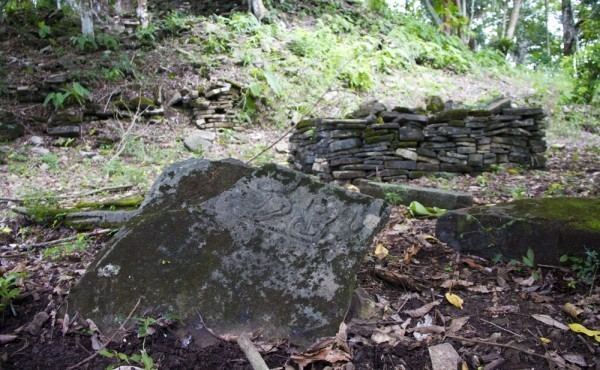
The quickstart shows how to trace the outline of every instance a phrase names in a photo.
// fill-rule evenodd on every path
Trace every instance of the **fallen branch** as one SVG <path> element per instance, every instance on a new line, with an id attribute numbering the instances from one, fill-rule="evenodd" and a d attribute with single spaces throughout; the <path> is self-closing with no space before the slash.
<path id="1" fill-rule="evenodd" d="M 105 187 L 84 192 L 53 196 L 52 199 L 68 199 L 92 195 L 104 192 L 109 192 L 129 190 L 135 186 L 130 184 L 128 185 L 122 185 Z M 12 202 L 21 204 L 28 200 L 39 200 L 47 198 L 42 196 L 40 197 L 33 197 L 25 199 L 11 198 L 0 198 L 0 202 Z"/>
<path id="2" fill-rule="evenodd" d="M 20 249 L 23 250 L 36 249 L 48 247 L 56 245 L 75 240 L 82 235 L 87 237 L 101 235 L 109 233 L 113 231 L 113 229 L 100 229 L 92 232 L 84 233 L 69 237 L 54 240 L 50 241 L 21 246 Z"/>
<path id="3" fill-rule="evenodd" d="M 474 339 L 451 335 L 446 335 L 447 338 L 455 339 L 461 341 L 498 347 L 510 349 L 514 350 L 536 357 L 548 360 L 553 360 L 547 356 L 543 355 L 537 353 L 527 349 L 523 349 L 513 345 L 486 341 L 478 339 Z"/>
<path id="4" fill-rule="evenodd" d="M 269 370 L 269 369 L 264 360 L 258 351 L 256 347 L 252 342 L 249 337 L 245 334 L 241 334 L 236 341 L 239 346 L 242 350 L 246 356 L 251 365 L 254 370 Z"/>
<path id="5" fill-rule="evenodd" d="M 127 323 L 131 318 L 141 302 L 141 298 L 138 298 L 137 302 L 126 318 L 122 323 L 117 330 L 115 330 L 105 343 L 102 344 L 98 350 L 78 363 L 67 368 L 67 370 L 71 370 L 79 368 L 83 365 L 92 360 L 114 340 L 118 333 L 122 331 Z"/>

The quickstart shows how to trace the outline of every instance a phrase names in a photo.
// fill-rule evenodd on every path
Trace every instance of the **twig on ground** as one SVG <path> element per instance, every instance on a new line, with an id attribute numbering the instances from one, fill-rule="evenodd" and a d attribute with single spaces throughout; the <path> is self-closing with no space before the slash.
<path id="1" fill-rule="evenodd" d="M 461 341 L 484 345 L 493 346 L 510 349 L 518 351 L 535 357 L 542 358 L 548 360 L 552 360 L 548 356 L 542 355 L 532 351 L 528 349 L 519 348 L 519 347 L 508 344 L 499 343 L 486 341 L 479 339 L 466 338 L 458 336 L 450 335 L 446 335 L 447 338 L 455 339 Z"/>
<path id="2" fill-rule="evenodd" d="M 137 302 L 126 318 L 122 323 L 117 330 L 115 330 L 105 343 L 102 344 L 98 350 L 78 363 L 67 368 L 67 370 L 71 370 L 79 368 L 83 365 L 92 360 L 114 340 L 118 333 L 122 331 L 127 323 L 131 318 L 141 302 L 141 298 L 138 298 Z"/>
<path id="3" fill-rule="evenodd" d="M 508 329 L 506 329 L 490 321 L 480 318 L 481 321 L 489 324 L 497 328 L 502 330 L 519 337 L 521 338 L 525 338 L 523 335 L 519 334 Z"/>
<path id="4" fill-rule="evenodd" d="M 251 340 L 246 334 L 241 334 L 236 341 L 239 346 L 242 350 L 246 356 L 251 365 L 254 370 L 269 370 L 269 369 L 264 360 Z"/>
<path id="5" fill-rule="evenodd" d="M 119 144 L 115 153 L 108 162 L 110 162 L 119 157 L 120 155 L 126 147 L 129 135 L 133 128 L 136 124 L 137 120 L 146 112 L 147 108 L 143 110 L 140 110 L 141 101 L 139 101 L 136 111 L 131 118 L 131 122 L 128 128 L 124 129 L 120 119 L 116 119 L 119 125 L 122 132 L 121 142 Z"/>

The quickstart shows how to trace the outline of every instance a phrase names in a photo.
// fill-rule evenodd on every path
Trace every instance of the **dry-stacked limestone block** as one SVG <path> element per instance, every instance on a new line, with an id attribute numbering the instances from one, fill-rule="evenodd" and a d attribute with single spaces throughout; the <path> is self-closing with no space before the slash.
<path id="1" fill-rule="evenodd" d="M 201 129 L 208 128 L 215 128 L 228 127 L 232 125 L 235 119 L 235 115 L 233 111 L 234 104 L 239 100 L 239 90 L 228 83 L 223 82 L 214 84 L 209 88 L 199 97 L 191 102 L 193 110 L 196 126 Z"/>
<path id="2" fill-rule="evenodd" d="M 400 107 L 389 110 L 379 103 L 373 103 L 363 107 L 346 119 L 313 119 L 300 122 L 290 138 L 290 163 L 298 170 L 319 175 L 324 180 L 350 180 L 358 178 L 377 178 L 388 181 L 401 180 L 418 177 L 431 172 L 458 172 L 463 173 L 484 171 L 497 164 L 512 163 L 537 168 L 544 166 L 546 145 L 544 139 L 544 111 L 540 108 L 512 108 L 509 100 L 504 99 L 482 109 L 465 108 L 444 110 L 433 114 L 421 114 L 412 109 Z"/>

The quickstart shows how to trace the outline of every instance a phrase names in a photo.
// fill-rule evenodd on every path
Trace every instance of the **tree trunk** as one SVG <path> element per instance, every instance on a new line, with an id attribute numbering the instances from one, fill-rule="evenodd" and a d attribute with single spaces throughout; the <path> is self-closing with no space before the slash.
<path id="1" fill-rule="evenodd" d="M 93 38 L 94 36 L 93 11 L 93 7 L 92 0 L 80 0 L 80 8 L 79 10 L 80 14 L 81 26 L 82 34 Z"/>
<path id="2" fill-rule="evenodd" d="M 248 0 L 249 12 L 254 15 L 259 22 L 267 15 L 267 10 L 262 1 L 263 0 Z"/>
<path id="3" fill-rule="evenodd" d="M 514 38 L 515 33 L 519 17 L 522 0 L 514 0 L 509 23 L 506 31 L 505 38 L 511 40 Z"/>
<path id="4" fill-rule="evenodd" d="M 440 27 L 444 24 L 436 12 L 430 1 L 431 0 L 422 0 L 429 14 L 434 21 L 437 26 Z"/>
<path id="5" fill-rule="evenodd" d="M 572 7 L 571 0 L 562 0 L 561 5 L 562 14 L 561 14 L 563 29 L 563 53 L 565 56 L 572 55 L 576 51 L 577 43 L 577 29 L 574 22 L 573 11 Z"/>
<path id="6" fill-rule="evenodd" d="M 508 11 L 509 13 L 508 4 L 508 0 L 502 2 L 505 5 L 504 10 L 502 13 L 501 27 L 501 31 L 499 33 L 498 37 L 500 38 L 504 38 L 506 33 L 507 25 Z"/>
<path id="7" fill-rule="evenodd" d="M 550 60 L 550 41 L 549 20 L 549 7 L 548 0 L 544 0 L 545 12 L 545 22 L 546 42 L 546 52 L 549 62 Z"/>
<path id="8" fill-rule="evenodd" d="M 140 26 L 143 28 L 147 28 L 149 23 L 149 20 L 147 8 L 147 0 L 137 0 L 137 4 L 136 13 L 138 18 L 140 22 Z"/>

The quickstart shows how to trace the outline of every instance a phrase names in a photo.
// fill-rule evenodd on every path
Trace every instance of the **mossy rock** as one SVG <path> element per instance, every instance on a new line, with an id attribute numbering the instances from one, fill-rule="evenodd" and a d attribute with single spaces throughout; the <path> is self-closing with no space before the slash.
<path id="1" fill-rule="evenodd" d="M 446 122 L 456 120 L 463 120 L 470 115 L 471 111 L 468 109 L 461 108 L 457 109 L 453 109 L 444 111 L 439 113 L 432 117 L 430 121 L 433 123 L 442 122 Z"/>
<path id="2" fill-rule="evenodd" d="M 369 137 L 365 137 L 364 142 L 367 144 L 372 144 L 376 143 L 389 141 L 390 142 L 395 140 L 396 136 L 395 134 L 386 134 L 388 135 L 373 136 Z"/>
<path id="3" fill-rule="evenodd" d="M 313 127 L 315 126 L 315 124 L 314 120 L 302 120 L 296 124 L 296 129 L 300 130 L 301 129 Z"/>
<path id="4" fill-rule="evenodd" d="M 445 106 L 444 102 L 441 97 L 437 96 L 433 95 L 435 96 L 428 96 L 426 99 L 426 109 L 428 112 L 435 113 L 440 112 L 444 110 Z"/>
<path id="5" fill-rule="evenodd" d="M 588 249 L 600 251 L 600 198 L 543 198 L 541 199 L 527 199 L 491 206 L 481 206 L 449 212 L 438 220 L 436 231 L 438 238 L 457 250 L 490 258 L 500 255 L 510 258 L 520 259 L 530 248 L 534 251 L 536 263 L 558 264 L 562 255 L 583 256 Z"/>

